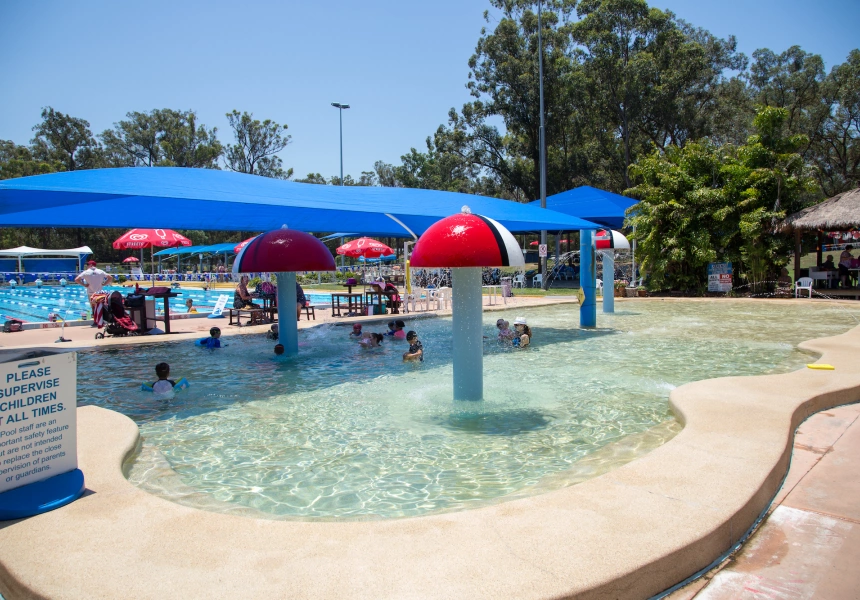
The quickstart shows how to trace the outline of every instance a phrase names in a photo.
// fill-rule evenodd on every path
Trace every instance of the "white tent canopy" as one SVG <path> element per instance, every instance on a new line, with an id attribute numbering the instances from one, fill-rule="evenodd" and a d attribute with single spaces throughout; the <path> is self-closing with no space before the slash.
<path id="1" fill-rule="evenodd" d="M 92 250 L 87 246 L 77 248 L 53 250 L 47 249 L 41 249 L 24 246 L 10 249 L 0 250 L 0 257 L 9 257 L 18 259 L 18 268 L 19 272 L 23 272 L 22 259 L 26 257 L 31 257 L 40 256 L 44 257 L 53 256 L 60 256 L 73 257 L 77 258 L 79 262 L 87 255 L 92 254 Z"/>

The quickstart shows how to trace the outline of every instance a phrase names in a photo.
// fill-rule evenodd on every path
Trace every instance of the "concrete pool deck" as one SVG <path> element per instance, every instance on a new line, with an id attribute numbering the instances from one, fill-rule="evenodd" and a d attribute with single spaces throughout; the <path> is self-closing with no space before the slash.
<path id="1" fill-rule="evenodd" d="M 92 406 L 78 409 L 79 463 L 87 478 L 87 495 L 69 506 L 30 519 L 0 523 L 0 590 L 8 599 L 29 598 L 349 597 L 354 598 L 644 598 L 665 590 L 711 564 L 735 546 L 771 502 L 789 465 L 796 427 L 814 412 L 860 400 L 860 326 L 844 334 L 804 343 L 800 347 L 822 355 L 819 361 L 835 365 L 836 371 L 799 370 L 788 374 L 715 379 L 687 384 L 671 392 L 670 403 L 685 427 L 675 438 L 640 459 L 584 483 L 544 494 L 467 511 L 415 518 L 352 522 L 273 521 L 206 512 L 165 501 L 131 485 L 122 474 L 123 460 L 138 447 L 138 428 L 128 417 Z M 843 469 L 829 485 L 839 488 Z M 856 508 L 855 494 L 842 499 Z"/>

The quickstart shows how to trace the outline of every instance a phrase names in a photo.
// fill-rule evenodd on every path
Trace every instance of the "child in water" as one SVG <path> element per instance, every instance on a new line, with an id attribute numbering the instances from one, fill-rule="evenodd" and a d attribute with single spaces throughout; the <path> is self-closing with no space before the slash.
<path id="1" fill-rule="evenodd" d="M 364 349 L 368 349 L 380 346 L 384 338 L 382 334 L 374 333 L 364 333 L 359 341 L 359 343 Z"/>
<path id="2" fill-rule="evenodd" d="M 511 344 L 514 337 L 514 333 L 510 329 L 509 322 L 501 318 L 497 320 L 496 325 L 499 330 L 498 337 L 498 341 L 501 343 Z"/>
<path id="3" fill-rule="evenodd" d="M 221 332 L 220 328 L 216 327 L 212 327 L 210 330 L 210 338 L 205 338 L 200 341 L 200 346 L 205 347 L 210 349 L 221 348 L 220 338 L 221 336 Z"/>
<path id="4" fill-rule="evenodd" d="M 406 340 L 406 333 L 404 330 L 405 325 L 404 321 L 400 320 L 395 320 L 395 331 L 393 336 L 395 339 L 399 339 Z"/>
<path id="5" fill-rule="evenodd" d="M 352 337 L 361 338 L 362 336 L 362 325 L 358 323 L 354 323 L 356 324 L 353 324 L 352 332 L 349 334 L 351 338 Z"/>
<path id="6" fill-rule="evenodd" d="M 187 313 L 192 314 L 194 314 L 198 312 L 196 308 L 193 307 L 193 299 L 189 298 L 186 301 L 186 303 Z"/>
<path id="7" fill-rule="evenodd" d="M 393 337 L 396 333 L 396 326 L 395 321 L 390 321 L 387 325 L 389 329 L 383 334 L 384 336 Z"/>
<path id="8" fill-rule="evenodd" d="M 284 354 L 285 349 L 283 345 L 282 344 L 279 344 L 275 345 L 274 350 L 275 355 L 280 356 Z"/>
<path id="9" fill-rule="evenodd" d="M 170 368 L 169 364 L 163 362 L 155 365 L 155 370 L 158 380 L 152 384 L 152 392 L 159 395 L 172 394 L 176 383 L 175 381 L 168 379 L 170 372 Z"/>
<path id="10" fill-rule="evenodd" d="M 418 361 L 423 362 L 423 344 L 419 341 L 417 333 L 414 331 L 409 331 L 406 336 L 406 339 L 410 345 L 409 350 L 403 354 L 403 361 Z"/>

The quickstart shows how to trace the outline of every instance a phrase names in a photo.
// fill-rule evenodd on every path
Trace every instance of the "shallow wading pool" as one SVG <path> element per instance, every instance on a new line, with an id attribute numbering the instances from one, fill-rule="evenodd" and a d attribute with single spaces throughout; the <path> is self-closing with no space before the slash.
<path id="1" fill-rule="evenodd" d="M 640 301 L 620 304 L 615 315 L 598 314 L 599 330 L 579 330 L 577 304 L 523 310 L 534 330 L 533 347 L 520 351 L 497 346 L 494 321 L 501 316 L 513 322 L 515 313 L 485 313 L 485 401 L 478 403 L 452 403 L 450 344 L 456 341 L 449 318 L 421 319 L 406 324 L 420 333 L 427 359 L 421 364 L 402 364 L 406 343 L 386 339 L 382 348 L 365 352 L 348 335 L 350 327 L 323 326 L 299 332 L 300 356 L 292 361 L 274 358 L 271 341 L 259 336 L 227 337 L 224 349 L 209 351 L 185 342 L 83 351 L 79 357 L 79 402 L 114 409 L 136 420 L 142 432 L 142 450 L 126 467 L 131 482 L 165 498 L 204 509 L 272 518 L 390 518 L 464 509 L 571 485 L 627 462 L 671 438 L 680 428 L 668 412 L 668 392 L 681 383 L 720 376 L 788 372 L 813 360 L 794 346 L 803 340 L 841 333 L 856 325 L 860 310 L 831 305 L 726 300 L 717 302 Z M 172 364 L 172 378 L 187 377 L 192 387 L 166 402 L 139 390 L 140 382 L 154 380 L 154 365 L 162 360 Z"/>

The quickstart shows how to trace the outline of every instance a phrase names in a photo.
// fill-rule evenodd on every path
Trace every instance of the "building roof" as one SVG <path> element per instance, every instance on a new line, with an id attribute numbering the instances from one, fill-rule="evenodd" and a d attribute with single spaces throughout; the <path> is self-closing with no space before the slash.
<path id="1" fill-rule="evenodd" d="M 789 228 L 807 230 L 836 230 L 860 227 L 860 187 L 837 195 L 813 206 L 808 207 L 787 217 L 783 222 L 782 226 L 785 230 Z"/>

